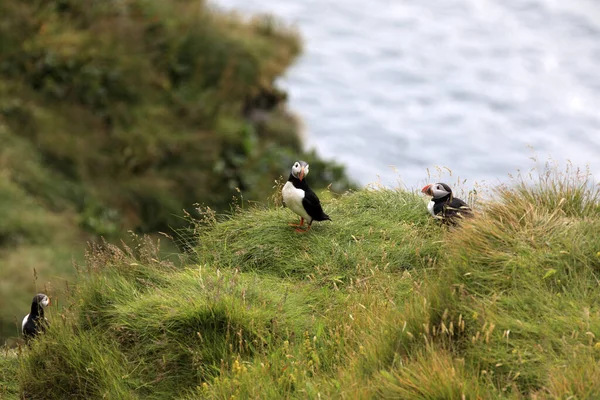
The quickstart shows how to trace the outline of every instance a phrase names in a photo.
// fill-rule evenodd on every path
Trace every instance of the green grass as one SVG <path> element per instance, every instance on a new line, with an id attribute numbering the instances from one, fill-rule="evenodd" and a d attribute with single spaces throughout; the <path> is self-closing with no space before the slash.
<path id="1" fill-rule="evenodd" d="M 193 234 L 198 243 L 182 260 L 184 267 L 162 260 L 153 241 L 140 236 L 133 246 L 121 248 L 105 243 L 91 247 L 70 294 L 69 308 L 51 309 L 52 329 L 19 357 L 3 360 L 14 373 L 27 398 L 58 398 L 72 392 L 78 398 L 168 398 L 185 399 L 274 398 L 531 399 L 591 399 L 600 396 L 600 293 L 597 289 L 600 264 L 598 189 L 587 177 L 555 172 L 540 181 L 517 180 L 513 185 L 497 188 L 490 200 L 476 205 L 477 215 L 457 228 L 442 227 L 428 216 L 423 199 L 412 192 L 387 190 L 367 190 L 336 196 L 321 192 L 325 210 L 334 220 L 315 224 L 308 233 L 298 233 L 286 224 L 297 221 L 294 213 L 273 203 L 269 206 L 237 206 L 229 216 L 217 215 L 205 208 Z M 2 388 L 13 394 L 17 385 L 5 376 Z"/>
<path id="2" fill-rule="evenodd" d="M 9 400 L 14 399 L 20 399 L 20 393 L 18 380 L 15 378 L 17 370 L 19 366 L 19 361 L 16 350 L 2 346 L 0 349 L 0 398 Z"/>

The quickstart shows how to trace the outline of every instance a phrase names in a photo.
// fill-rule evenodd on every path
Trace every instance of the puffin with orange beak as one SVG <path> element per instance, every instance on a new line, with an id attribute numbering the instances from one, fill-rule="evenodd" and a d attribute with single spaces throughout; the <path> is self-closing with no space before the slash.
<path id="1" fill-rule="evenodd" d="M 453 197 L 451 188 L 446 183 L 435 183 L 424 186 L 421 191 L 432 198 L 427 207 L 429 212 L 433 217 L 441 219 L 443 223 L 455 224 L 457 219 L 472 216 L 472 210 L 463 200 Z"/>
<path id="2" fill-rule="evenodd" d="M 315 193 L 309 187 L 305 179 L 309 172 L 309 164 L 304 161 L 296 161 L 293 166 L 288 180 L 282 189 L 282 193 L 284 204 L 295 213 L 300 216 L 300 224 L 290 224 L 290 226 L 295 226 L 297 232 L 305 232 L 309 230 L 313 221 L 332 220 L 323 210 L 320 201 Z M 301 229 L 304 225 L 305 219 L 307 223 L 307 229 Z"/>
<path id="3" fill-rule="evenodd" d="M 34 337 L 39 333 L 45 331 L 48 323 L 44 315 L 44 309 L 50 305 L 50 299 L 46 294 L 41 293 L 34 296 L 31 306 L 30 313 L 26 315 L 22 322 L 22 332 L 24 337 L 28 341 Z"/>

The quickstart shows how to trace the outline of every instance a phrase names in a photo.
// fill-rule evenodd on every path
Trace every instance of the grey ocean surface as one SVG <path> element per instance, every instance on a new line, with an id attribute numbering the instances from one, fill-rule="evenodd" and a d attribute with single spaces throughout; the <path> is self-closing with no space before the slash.
<path id="1" fill-rule="evenodd" d="M 386 185 L 416 188 L 427 181 L 427 168 L 444 165 L 452 170 L 452 179 L 467 179 L 467 187 L 475 182 L 491 184 L 507 180 L 508 174 L 534 167 L 533 156 L 543 163 L 550 158 L 563 163 L 567 160 L 582 168 L 588 165 L 595 178 L 600 179 L 600 0 L 395 0 L 217 0 L 218 7 L 243 13 L 270 13 L 298 28 L 306 46 L 302 56 L 280 83 L 290 93 L 290 108 L 304 120 L 307 147 L 315 147 L 321 156 L 334 159 L 346 165 L 350 176 L 362 184 L 378 181 Z"/>

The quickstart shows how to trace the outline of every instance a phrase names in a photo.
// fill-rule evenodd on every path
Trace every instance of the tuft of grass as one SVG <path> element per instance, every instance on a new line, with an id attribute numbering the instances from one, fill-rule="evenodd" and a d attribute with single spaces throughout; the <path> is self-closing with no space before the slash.
<path id="1" fill-rule="evenodd" d="M 69 328 L 55 324 L 51 327 L 46 340 L 36 342 L 29 353 L 26 362 L 21 362 L 18 373 L 20 378 L 20 384 L 23 398 L 32 399 L 57 399 L 67 397 L 75 399 L 104 398 L 113 398 L 128 399 L 135 398 L 130 390 L 127 380 L 123 379 L 127 374 L 127 361 L 112 343 L 101 332 L 81 331 L 77 334 L 67 333 Z M 49 371 L 62 371 L 58 375 Z M 62 334 L 55 334 L 58 330 Z"/>
<path id="2" fill-rule="evenodd" d="M 464 360 L 454 358 L 453 354 L 441 348 L 435 348 L 427 345 L 424 349 L 412 355 L 410 359 L 400 361 L 390 370 L 382 370 L 374 376 L 372 384 L 377 388 L 377 394 L 383 398 L 418 399 L 479 399 L 489 395 L 485 387 L 485 381 L 481 383 L 476 374 L 465 370 Z"/>
<path id="3" fill-rule="evenodd" d="M 539 392 L 538 397 L 559 398 L 584 398 L 591 399 L 600 397 L 600 387 L 598 354 L 592 354 L 584 349 L 579 349 L 575 348 L 572 353 L 567 355 L 568 363 L 553 365 L 549 372 L 548 381 L 548 385 Z M 597 351 L 600 346 L 595 346 Z"/>

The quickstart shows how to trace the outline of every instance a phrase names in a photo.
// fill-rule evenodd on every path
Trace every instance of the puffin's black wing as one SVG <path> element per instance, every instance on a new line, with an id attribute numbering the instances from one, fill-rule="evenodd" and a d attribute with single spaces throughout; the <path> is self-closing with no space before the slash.
<path id="1" fill-rule="evenodd" d="M 433 212 L 435 216 L 443 216 L 443 212 L 446 205 L 446 202 L 442 201 L 434 201 Z"/>
<path id="2" fill-rule="evenodd" d="M 42 333 L 46 331 L 48 323 L 46 319 L 42 317 L 43 318 L 28 318 L 28 319 L 23 328 L 23 334 L 26 338 L 30 338 L 35 337 L 38 333 L 42 332 Z"/>
<path id="3" fill-rule="evenodd" d="M 310 188 L 305 188 L 305 195 L 302 200 L 302 204 L 304 208 L 307 212 L 314 220 L 319 221 L 330 220 L 330 217 L 324 213 L 320 201 L 317 196 Z"/>
<path id="4" fill-rule="evenodd" d="M 472 211 L 468 205 L 462 200 L 457 198 L 453 198 L 443 204 L 443 211 L 442 213 L 444 218 L 468 217 L 472 215 Z"/>
<path id="5" fill-rule="evenodd" d="M 34 336 L 36 333 L 36 328 L 35 323 L 32 319 L 28 318 L 26 322 L 23 326 L 23 334 L 25 337 Z"/>

